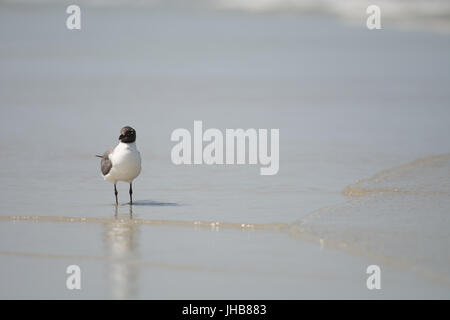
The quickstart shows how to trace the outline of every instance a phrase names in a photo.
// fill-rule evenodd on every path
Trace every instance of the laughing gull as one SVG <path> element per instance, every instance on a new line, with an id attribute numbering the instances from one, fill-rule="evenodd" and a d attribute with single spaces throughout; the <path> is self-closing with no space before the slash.
<path id="1" fill-rule="evenodd" d="M 118 192 L 116 186 L 117 182 L 120 181 L 128 182 L 130 185 L 129 191 L 130 199 L 130 206 L 132 203 L 132 182 L 139 174 L 141 170 L 141 160 L 140 153 L 137 149 L 135 141 L 136 139 L 136 131 L 129 126 L 125 126 L 121 130 L 119 138 L 119 144 L 114 148 L 110 148 L 102 155 L 96 155 L 97 157 L 102 158 L 101 163 L 101 171 L 104 177 L 104 179 L 114 184 L 114 189 L 116 204 L 118 206 Z"/>

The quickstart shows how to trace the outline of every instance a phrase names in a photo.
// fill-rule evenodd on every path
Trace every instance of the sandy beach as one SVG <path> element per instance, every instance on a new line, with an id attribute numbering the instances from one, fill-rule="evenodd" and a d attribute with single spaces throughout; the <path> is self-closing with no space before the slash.
<path id="1" fill-rule="evenodd" d="M 302 12 L 287 10 L 256 12 L 239 8 L 220 9 L 201 6 L 82 6 L 82 30 L 70 32 L 65 26 L 65 3 L 19 4 L 0 2 L 0 278 L 0 299 L 67 299 L 385 299 L 450 298 L 450 153 L 448 141 L 450 134 L 450 33 L 414 24 L 414 29 L 387 23 L 382 30 L 369 31 L 363 23 L 324 12 Z M 261 176 L 255 165 L 174 165 L 169 156 L 174 143 L 169 140 L 174 128 L 192 128 L 194 120 L 202 120 L 207 128 L 280 128 L 280 170 L 275 176 Z M 119 129 L 130 124 L 138 131 L 137 144 L 143 157 L 142 172 L 134 184 L 135 205 L 128 205 L 127 184 L 119 184 L 119 207 L 114 206 L 113 186 L 102 179 L 96 155 L 117 143 Z M 66 290 L 66 266 L 76 264 L 82 269 L 82 290 Z M 382 290 L 366 289 L 366 267 L 377 264 L 382 269 Z"/>

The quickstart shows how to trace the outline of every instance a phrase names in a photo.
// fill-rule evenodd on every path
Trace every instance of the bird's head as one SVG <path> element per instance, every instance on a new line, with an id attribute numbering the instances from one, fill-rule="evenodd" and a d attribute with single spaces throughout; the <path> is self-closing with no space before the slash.
<path id="1" fill-rule="evenodd" d="M 133 128 L 129 126 L 126 126 L 122 128 L 120 133 L 119 140 L 124 143 L 130 143 L 135 142 L 136 138 L 136 132 Z"/>

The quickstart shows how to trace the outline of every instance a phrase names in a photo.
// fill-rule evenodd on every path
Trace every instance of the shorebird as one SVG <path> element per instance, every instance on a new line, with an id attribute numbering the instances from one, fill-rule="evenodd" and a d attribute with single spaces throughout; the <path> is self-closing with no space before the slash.
<path id="1" fill-rule="evenodd" d="M 141 158 L 140 153 L 137 149 L 136 144 L 136 132 L 131 126 L 126 126 L 121 129 L 119 140 L 119 144 L 114 148 L 110 148 L 102 155 L 97 155 L 95 156 L 101 158 L 101 169 L 104 179 L 114 184 L 114 190 L 116 205 L 118 205 L 118 193 L 116 185 L 118 181 L 121 181 L 129 183 L 130 206 L 132 203 L 132 181 L 140 174 L 141 168 Z"/>

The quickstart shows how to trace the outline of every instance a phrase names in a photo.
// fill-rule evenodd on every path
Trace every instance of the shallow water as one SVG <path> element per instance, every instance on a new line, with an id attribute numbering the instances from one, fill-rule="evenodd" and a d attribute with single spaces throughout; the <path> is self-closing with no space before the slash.
<path id="1" fill-rule="evenodd" d="M 424 158 L 380 172 L 371 178 L 362 180 L 346 188 L 344 193 L 349 196 L 347 202 L 336 206 L 318 210 L 294 225 L 299 233 L 307 233 L 333 245 L 380 260 L 387 264 L 397 265 L 435 281 L 450 284 L 450 275 L 448 271 L 450 256 L 447 249 L 450 245 L 449 229 L 450 221 L 449 211 L 450 201 L 450 154 Z"/>
<path id="2" fill-rule="evenodd" d="M 64 27 L 65 7 L 35 7 L 2 5 L 0 13 L 0 144 L 2 165 L 0 169 L 0 298 L 348 298 L 449 297 L 448 262 L 449 156 L 427 158 L 436 154 L 448 154 L 449 119 L 450 37 L 427 32 L 409 32 L 387 29 L 374 33 L 361 27 L 344 25 L 329 17 L 285 14 L 258 14 L 204 10 L 87 8 L 84 12 L 82 32 L 70 32 Z M 179 126 L 193 131 L 193 120 L 202 120 L 205 128 L 280 128 L 280 172 L 275 176 L 259 176 L 259 166 L 174 166 L 170 160 L 170 133 Z M 96 154 L 115 144 L 121 126 L 134 125 L 138 134 L 137 143 L 143 157 L 143 171 L 134 184 L 135 202 L 130 212 L 126 185 L 119 185 L 120 206 L 116 212 L 112 185 L 102 180 Z M 426 156 L 425 164 L 396 174 L 381 182 L 361 179 Z M 73 292 L 65 289 L 65 268 L 70 264 L 79 264 L 83 271 L 82 290 Z M 367 265 L 379 264 L 383 271 L 383 289 L 377 292 L 365 289 Z"/>

